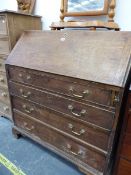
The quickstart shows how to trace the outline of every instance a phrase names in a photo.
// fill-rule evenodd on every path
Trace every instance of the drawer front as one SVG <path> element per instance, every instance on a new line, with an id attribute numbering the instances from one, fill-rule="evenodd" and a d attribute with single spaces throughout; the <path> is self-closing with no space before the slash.
<path id="1" fill-rule="evenodd" d="M 0 34 L 2 34 L 6 35 L 7 33 L 7 25 L 6 16 L 4 15 L 0 15 Z"/>
<path id="2" fill-rule="evenodd" d="M 131 161 L 131 132 L 130 134 L 126 134 L 124 138 L 122 148 L 121 155 L 127 159 Z"/>
<path id="3" fill-rule="evenodd" d="M 0 72 L 5 72 L 5 60 L 0 58 Z"/>
<path id="4" fill-rule="evenodd" d="M 117 175 L 131 175 L 131 162 L 128 161 L 124 159 L 120 159 L 120 161 L 118 169 Z"/>
<path id="5" fill-rule="evenodd" d="M 78 84 L 80 83 L 76 81 L 78 80 L 72 80 L 72 81 L 66 77 L 66 81 L 65 78 L 60 78 L 60 76 L 57 76 L 45 73 L 40 72 L 38 73 L 27 69 L 15 67 L 10 67 L 9 70 L 9 75 L 11 80 L 23 83 L 30 85 L 32 85 L 38 88 L 45 89 L 49 90 L 56 93 L 64 94 L 68 96 L 72 97 L 78 100 L 87 101 L 92 101 L 92 102 L 101 104 L 106 105 L 111 105 L 111 91 L 108 90 L 108 91 L 97 86 L 96 84 L 87 82 L 86 85 Z"/>
<path id="6" fill-rule="evenodd" d="M 8 54 L 10 51 L 9 46 L 9 42 L 8 37 L 4 37 L 0 36 L 0 53 L 3 54 Z"/>
<path id="7" fill-rule="evenodd" d="M 1 88 L 0 86 L 0 101 L 1 101 L 7 104 L 10 104 L 9 97 L 8 89 L 6 88 Z"/>
<path id="8" fill-rule="evenodd" d="M 21 85 L 21 84 L 11 82 L 9 83 L 10 89 L 10 91 L 11 95 L 15 95 L 33 101 L 37 103 L 45 106 L 55 110 L 59 112 L 67 114 L 72 117 L 77 118 L 84 121 L 94 124 L 107 129 L 111 129 L 113 124 L 113 120 L 114 114 L 108 111 L 104 110 L 100 108 L 94 107 L 90 105 L 86 105 L 63 97 L 55 94 L 49 93 L 45 91 L 41 91 L 30 87 Z"/>
<path id="9" fill-rule="evenodd" d="M 0 102 L 0 113 L 2 113 L 6 115 L 4 116 L 8 115 L 6 116 L 11 116 L 11 110 L 10 105 L 8 105 L 2 102 Z"/>
<path id="10" fill-rule="evenodd" d="M 102 149 L 107 150 L 109 137 L 110 133 L 108 132 L 104 132 L 98 128 L 97 127 L 95 128 L 89 125 L 83 124 L 85 123 L 80 123 L 80 121 L 76 119 L 77 120 L 75 120 L 71 118 L 66 115 L 63 115 L 61 114 L 46 108 L 33 103 L 27 101 L 20 98 L 14 97 L 12 98 L 13 108 L 14 108 L 26 114 L 30 115 L 30 116 L 39 120 L 64 132 L 76 137 L 81 140 L 85 141 L 86 142 Z"/>
<path id="11" fill-rule="evenodd" d="M 7 82 L 6 73 L 2 72 L 0 72 L 0 87 L 7 88 Z"/>
<path id="12" fill-rule="evenodd" d="M 87 164 L 100 171 L 103 171 L 105 163 L 105 156 L 90 149 L 82 145 L 81 145 L 75 141 L 74 141 L 68 137 L 63 135 L 58 132 L 56 132 L 52 129 L 42 124 L 37 122 L 26 116 L 16 113 L 14 113 L 14 115 L 15 125 L 36 136 L 42 140 L 52 145 L 60 150 L 61 150 L 68 154 L 69 157 L 73 157 L 76 159 L 78 159 L 83 162 Z"/>

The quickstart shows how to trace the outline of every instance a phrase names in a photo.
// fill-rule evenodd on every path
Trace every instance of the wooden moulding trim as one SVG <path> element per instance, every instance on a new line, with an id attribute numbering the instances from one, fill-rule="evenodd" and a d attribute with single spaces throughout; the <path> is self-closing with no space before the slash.
<path id="1" fill-rule="evenodd" d="M 116 23 L 112 22 L 95 21 L 89 21 L 85 22 L 79 21 L 75 21 L 73 22 L 54 22 L 51 24 L 51 28 L 72 28 L 70 27 L 77 28 L 84 28 L 89 27 L 104 28 L 115 29 L 119 29 L 119 27 Z"/>
<path id="2" fill-rule="evenodd" d="M 64 10 L 63 15 L 64 17 L 71 16 L 96 16 L 107 15 L 108 14 L 109 2 L 108 0 L 105 0 L 104 5 L 104 6 L 103 10 L 93 11 L 78 12 L 68 12 L 68 0 L 62 0 L 62 1 L 64 5 Z"/>

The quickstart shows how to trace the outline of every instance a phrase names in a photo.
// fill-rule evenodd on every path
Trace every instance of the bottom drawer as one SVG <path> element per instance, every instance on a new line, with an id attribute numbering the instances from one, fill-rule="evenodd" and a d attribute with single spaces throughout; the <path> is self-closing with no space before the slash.
<path id="1" fill-rule="evenodd" d="M 42 140 L 52 145 L 61 151 L 64 151 L 71 159 L 75 158 L 75 160 L 78 159 L 81 163 L 83 162 L 92 167 L 102 172 L 104 169 L 106 158 L 106 156 L 101 153 L 98 153 L 97 151 L 87 147 L 79 143 L 68 137 L 57 132 L 43 124 L 38 122 L 23 114 L 22 113 L 14 112 L 14 119 L 15 125 L 19 128 L 23 129 L 28 132 L 36 136 Z"/>
<path id="2" fill-rule="evenodd" d="M 126 161 L 128 160 L 120 159 L 118 170 L 117 175 L 131 175 L 131 162 Z"/>
<path id="3" fill-rule="evenodd" d="M 11 115 L 11 109 L 10 105 L 8 105 L 0 101 L 0 112 L 3 116 L 7 116 L 7 117 L 11 118 L 12 113 Z"/>

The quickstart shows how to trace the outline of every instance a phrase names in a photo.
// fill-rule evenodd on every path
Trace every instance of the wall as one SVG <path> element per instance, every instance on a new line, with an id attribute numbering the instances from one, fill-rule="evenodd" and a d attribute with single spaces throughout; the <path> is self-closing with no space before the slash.
<path id="1" fill-rule="evenodd" d="M 37 0 L 36 5 L 34 12 L 35 14 L 43 16 L 42 17 L 43 29 L 49 29 L 49 27 L 52 21 L 59 21 L 59 14 L 60 14 L 59 10 L 60 6 L 60 1 L 62 0 Z M 115 20 L 119 25 L 121 29 L 121 30 L 126 31 L 126 30 L 131 31 L 131 0 L 116 0 L 117 5 L 116 12 Z M 16 0 L 0 0 L 0 10 L 4 9 L 17 10 L 17 5 Z"/>

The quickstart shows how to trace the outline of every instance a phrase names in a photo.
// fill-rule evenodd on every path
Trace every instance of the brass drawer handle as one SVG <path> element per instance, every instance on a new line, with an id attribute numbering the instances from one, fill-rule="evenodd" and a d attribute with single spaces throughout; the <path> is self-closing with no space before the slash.
<path id="1" fill-rule="evenodd" d="M 7 97 L 7 93 L 4 92 L 2 93 L 1 94 L 2 97 Z"/>
<path id="2" fill-rule="evenodd" d="M 83 154 L 83 152 L 81 150 L 76 153 L 77 152 L 72 151 L 72 146 L 69 144 L 67 144 L 67 151 L 73 155 L 75 156 L 79 156 Z"/>
<path id="3" fill-rule="evenodd" d="M 79 133 L 73 130 L 74 128 L 74 127 L 70 122 L 68 125 L 69 129 L 70 128 L 72 133 L 78 136 L 80 136 L 85 133 L 85 130 L 83 129 L 81 129 Z"/>
<path id="4" fill-rule="evenodd" d="M 17 74 L 20 76 L 18 77 L 22 77 L 22 74 L 21 73 Z"/>
<path id="5" fill-rule="evenodd" d="M 29 128 L 27 123 L 25 121 L 24 123 L 24 128 L 29 131 L 36 129 L 34 128 L 36 127 L 32 126 Z"/>
<path id="6" fill-rule="evenodd" d="M 89 95 L 89 90 L 86 90 L 81 93 L 84 95 L 79 95 L 74 93 L 75 89 L 74 91 L 73 87 L 69 87 L 71 88 L 69 89 L 73 97 L 74 96 L 76 98 L 81 98 L 81 99 L 85 97 L 87 95 Z"/>
<path id="7" fill-rule="evenodd" d="M 26 95 L 23 90 L 24 89 L 20 89 L 20 94 L 21 92 L 22 97 L 27 98 L 31 95 L 31 92 L 27 92 Z"/>
<path id="8" fill-rule="evenodd" d="M 29 114 L 33 113 L 31 112 L 34 111 L 34 108 L 32 108 L 28 109 L 26 105 L 24 105 L 22 106 L 25 112 Z"/>
<path id="9" fill-rule="evenodd" d="M 31 78 L 30 74 L 29 76 L 28 74 L 26 77 L 27 80 L 30 80 Z M 19 73 L 19 77 L 22 78 L 23 77 L 22 73 Z"/>
<path id="10" fill-rule="evenodd" d="M 77 113 L 73 112 L 74 108 L 72 105 L 68 105 L 68 108 L 74 116 L 81 117 L 81 116 L 86 114 L 86 110 L 84 109 L 81 110 L 80 113 Z"/>
<path id="11" fill-rule="evenodd" d="M 1 77 L 0 80 L 0 82 L 3 82 L 4 84 L 5 81 L 3 77 Z"/>
<path id="12" fill-rule="evenodd" d="M 26 79 L 29 80 L 31 79 L 31 76 L 29 75 L 27 75 Z"/>

